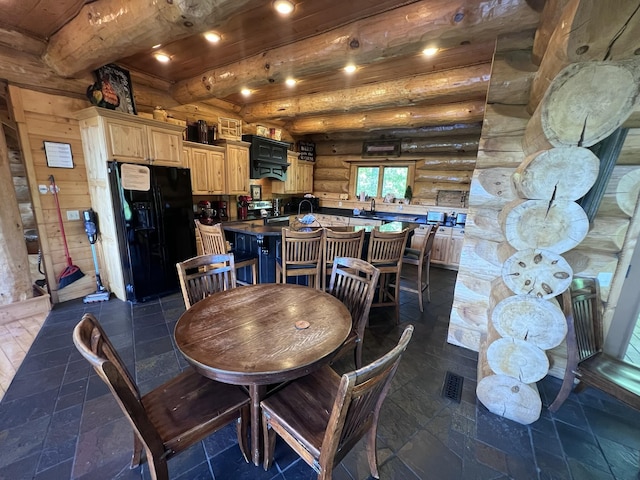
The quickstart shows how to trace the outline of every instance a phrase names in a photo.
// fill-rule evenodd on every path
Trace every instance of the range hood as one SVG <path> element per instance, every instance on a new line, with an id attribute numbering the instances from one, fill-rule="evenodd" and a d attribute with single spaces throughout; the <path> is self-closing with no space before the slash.
<path id="1" fill-rule="evenodd" d="M 252 135 L 243 135 L 242 140 L 251 143 L 250 152 L 250 179 L 271 178 L 283 181 L 286 179 L 286 172 L 290 164 L 287 161 L 287 151 L 290 146 L 288 143 L 278 141 L 263 137 Z"/>

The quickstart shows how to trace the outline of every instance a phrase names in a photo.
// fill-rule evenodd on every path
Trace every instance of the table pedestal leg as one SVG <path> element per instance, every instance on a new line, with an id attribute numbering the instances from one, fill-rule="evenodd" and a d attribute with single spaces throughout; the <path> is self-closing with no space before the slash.
<path id="1" fill-rule="evenodd" d="M 266 394 L 267 386 L 265 385 L 250 385 L 249 390 L 251 401 L 251 446 L 253 461 L 254 465 L 259 466 L 261 458 L 262 433 L 260 403 Z"/>

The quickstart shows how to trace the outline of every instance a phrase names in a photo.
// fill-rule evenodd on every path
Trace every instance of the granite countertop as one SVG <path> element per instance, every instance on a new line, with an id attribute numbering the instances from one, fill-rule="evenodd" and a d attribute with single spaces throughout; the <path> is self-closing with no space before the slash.
<path id="1" fill-rule="evenodd" d="M 252 235 L 273 236 L 280 236 L 283 228 L 289 228 L 287 227 L 266 225 L 253 225 L 248 222 L 239 221 L 224 223 L 223 226 L 224 230 L 237 233 L 243 233 Z M 380 231 L 387 232 L 398 232 L 406 228 L 415 229 L 418 225 L 414 222 L 402 222 L 396 221 L 387 223 L 378 227 Z M 336 231 L 354 231 L 365 230 L 366 233 L 377 227 L 371 226 L 339 226 L 329 228 Z M 308 227 L 297 228 L 298 231 L 304 231 L 303 229 L 315 230 L 323 227 L 312 226 Z"/>

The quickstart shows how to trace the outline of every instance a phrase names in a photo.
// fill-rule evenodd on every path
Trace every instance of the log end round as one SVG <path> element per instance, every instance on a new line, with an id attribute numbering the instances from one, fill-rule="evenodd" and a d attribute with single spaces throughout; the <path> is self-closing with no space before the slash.
<path id="1" fill-rule="evenodd" d="M 566 318 L 556 302 L 528 295 L 515 295 L 504 299 L 495 306 L 491 313 L 491 322 L 498 333 L 503 337 L 512 337 L 532 344 L 543 350 L 553 349 L 564 341 L 567 331 Z"/>
<path id="2" fill-rule="evenodd" d="M 498 339 L 491 343 L 487 350 L 487 361 L 492 371 L 499 375 L 505 375 L 516 378 L 522 382 L 527 384 L 539 381 L 548 373 L 549 367 L 549 361 L 544 351 L 534 345 L 523 340 L 508 337 Z"/>
<path id="3" fill-rule="evenodd" d="M 547 200 L 554 198 L 574 201 L 583 197 L 591 188 L 598 178 L 600 161 L 596 155 L 585 147 L 556 147 L 548 150 L 544 150 L 528 156 L 516 170 L 513 175 L 513 180 L 518 194 L 521 198 Z"/>
<path id="4" fill-rule="evenodd" d="M 540 396 L 535 384 L 529 385 L 509 376 L 501 375 L 490 375 L 482 379 L 478 384 L 476 390 L 477 397 L 488 410 L 495 414 L 525 425 L 530 424 L 539 419 L 542 407 Z"/>
<path id="5" fill-rule="evenodd" d="M 517 295 L 531 295 L 538 298 L 549 299 L 555 297 L 569 288 L 573 276 L 573 272 L 567 261 L 560 255 L 550 251 L 541 249 L 519 250 L 505 261 L 502 271 L 502 278 L 506 285 Z"/>
<path id="6" fill-rule="evenodd" d="M 558 146 L 580 145 L 586 147 L 592 146 L 610 135 L 626 120 L 633 111 L 638 95 L 638 89 L 632 68 L 624 65 L 607 62 L 584 62 L 572 64 L 564 68 L 555 78 L 546 93 L 541 104 L 541 123 L 544 134 L 551 145 Z"/>

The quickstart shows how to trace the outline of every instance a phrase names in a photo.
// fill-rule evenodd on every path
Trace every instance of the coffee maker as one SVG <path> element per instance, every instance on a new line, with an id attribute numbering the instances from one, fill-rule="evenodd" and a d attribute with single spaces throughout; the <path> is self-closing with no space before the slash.
<path id="1" fill-rule="evenodd" d="M 216 221 L 218 214 L 217 210 L 212 207 L 212 202 L 203 200 L 198 203 L 199 212 L 197 213 L 197 217 L 202 224 L 207 225 L 213 225 Z"/>
<path id="2" fill-rule="evenodd" d="M 228 211 L 228 202 L 226 201 L 219 201 L 217 204 L 218 209 L 217 213 L 218 215 L 218 219 L 221 221 L 227 221 L 229 220 Z"/>

